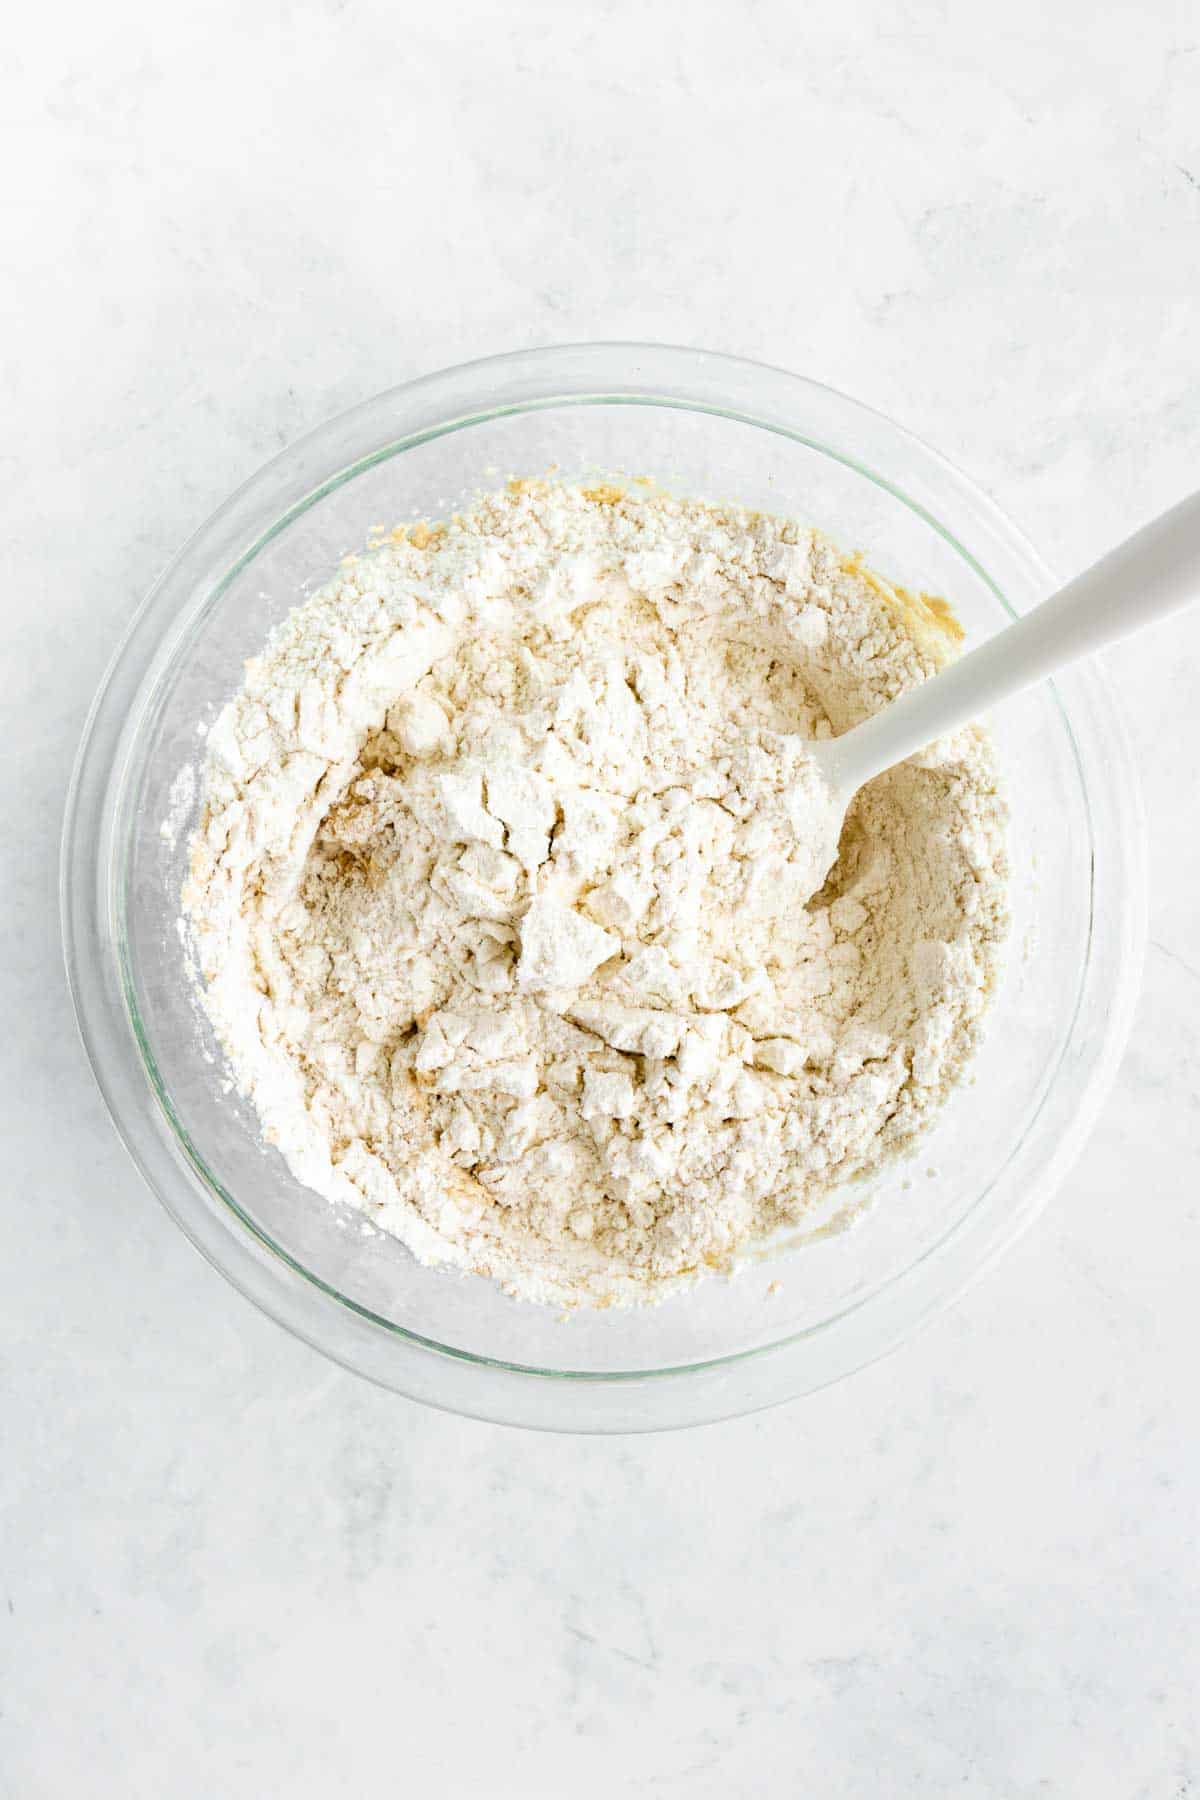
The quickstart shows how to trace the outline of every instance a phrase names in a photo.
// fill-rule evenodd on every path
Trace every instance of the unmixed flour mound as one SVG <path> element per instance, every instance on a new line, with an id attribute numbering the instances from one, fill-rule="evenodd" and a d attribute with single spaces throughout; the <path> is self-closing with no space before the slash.
<path id="1" fill-rule="evenodd" d="M 237 1081 L 300 1181 L 361 1209 L 425 1260 L 483 1271 L 522 1297 L 568 1305 L 647 1299 L 799 1216 L 834 1183 L 873 1169 L 928 1123 L 970 1054 L 996 973 L 1005 920 L 1004 816 L 987 736 L 970 727 L 872 783 L 853 805 L 832 872 L 813 862 L 825 797 L 803 742 L 841 732 L 935 671 L 958 635 L 943 606 L 891 588 L 814 532 L 762 514 L 651 495 L 522 481 L 441 526 L 397 530 L 287 618 L 209 734 L 205 802 L 184 899 L 210 1014 Z"/>

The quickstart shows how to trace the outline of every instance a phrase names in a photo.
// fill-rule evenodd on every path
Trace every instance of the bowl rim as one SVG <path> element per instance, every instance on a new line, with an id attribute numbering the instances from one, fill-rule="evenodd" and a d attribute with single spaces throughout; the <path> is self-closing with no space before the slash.
<path id="1" fill-rule="evenodd" d="M 216 1182 L 178 1121 L 141 1030 L 120 918 L 134 755 L 161 680 L 236 574 L 287 524 L 361 471 L 416 445 L 496 418 L 569 405 L 628 404 L 704 412 L 778 433 L 840 461 L 899 500 L 948 542 L 1015 618 L 1007 587 L 1048 591 L 1051 574 L 1021 532 L 947 459 L 877 411 L 807 377 L 714 352 L 616 341 L 516 351 L 455 366 L 384 391 L 318 426 L 259 469 L 193 534 L 145 597 L 109 662 L 83 727 L 64 814 L 59 896 L 68 980 L 84 1049 L 118 1132 L 147 1184 L 202 1254 L 259 1307 L 312 1346 L 378 1383 L 450 1411 L 545 1429 L 603 1431 L 664 1429 L 746 1412 L 819 1388 L 886 1353 L 977 1279 L 1041 1210 L 1087 1137 L 1117 1064 L 1136 1002 L 1145 932 L 1144 830 L 1139 789 L 1119 713 L 1098 666 L 1077 667 L 1055 684 L 1089 816 L 1098 801 L 1107 815 L 1099 834 L 1092 816 L 1092 902 L 1100 870 L 1113 889 L 1093 915 L 1074 1017 L 1025 1135 L 968 1210 L 914 1262 L 837 1314 L 770 1343 L 678 1366 L 628 1371 L 543 1369 L 494 1359 L 416 1334 L 343 1295 L 271 1239 Z M 984 1204 L 1020 1156 L 1072 1050 L 1074 1088 L 1055 1152 L 1035 1168 L 1014 1170 L 1026 1184 L 1003 1218 L 989 1217 Z M 1085 775 L 1076 733 L 1080 724 L 1105 766 L 1094 790 Z M 946 510 L 971 522 L 971 548 L 938 515 Z M 1095 992 L 1099 948 L 1117 973 Z M 903 487 L 882 471 L 904 460 Z"/>

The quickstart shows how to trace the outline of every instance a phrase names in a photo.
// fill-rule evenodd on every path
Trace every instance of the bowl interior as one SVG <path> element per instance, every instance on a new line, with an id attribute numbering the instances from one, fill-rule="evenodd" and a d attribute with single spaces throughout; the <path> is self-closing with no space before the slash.
<path id="1" fill-rule="evenodd" d="M 125 998 L 180 1174 L 227 1210 L 231 1230 L 251 1233 L 319 1287 L 393 1331 L 481 1360 L 557 1374 L 662 1371 L 735 1358 L 825 1327 L 919 1264 L 984 1201 L 1025 1139 L 1056 1078 L 1079 1006 L 1092 922 L 1092 825 L 1081 760 L 1059 693 L 1046 685 L 1007 705 L 993 721 L 1011 804 L 1012 924 L 1005 977 L 969 1081 L 954 1096 L 917 1152 L 873 1180 L 834 1194 L 816 1217 L 732 1278 L 715 1276 L 652 1309 L 559 1316 L 505 1296 L 486 1280 L 419 1267 L 396 1241 L 296 1184 L 278 1153 L 261 1144 L 253 1111 L 234 1093 L 186 972 L 178 921 L 188 836 L 197 815 L 204 729 L 241 681 L 243 663 L 294 605 L 329 578 L 343 554 L 364 547 L 371 527 L 443 515 L 511 475 L 645 474 L 684 494 L 737 501 L 814 523 L 891 579 L 949 598 L 972 646 L 1009 621 L 1009 603 L 948 527 L 905 495 L 902 469 L 883 476 L 814 441 L 690 404 L 631 397 L 618 402 L 561 400 L 512 408 L 415 434 L 325 476 L 306 497 L 245 542 L 230 544 L 219 571 L 192 595 L 145 681 L 129 731 L 116 834 L 120 864 L 113 903 Z"/>

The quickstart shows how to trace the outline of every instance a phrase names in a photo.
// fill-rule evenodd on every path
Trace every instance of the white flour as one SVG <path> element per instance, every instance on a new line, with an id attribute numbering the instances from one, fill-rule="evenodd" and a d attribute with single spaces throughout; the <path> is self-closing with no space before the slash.
<path id="1" fill-rule="evenodd" d="M 854 805 L 833 873 L 814 897 L 822 795 L 800 740 L 840 732 L 934 670 L 956 635 L 942 608 L 890 588 L 811 531 L 760 515 L 653 497 L 521 482 L 436 531 L 421 526 L 357 560 L 285 622 L 209 735 L 205 803 L 185 898 L 212 1019 L 237 1080 L 300 1180 L 367 1213 L 424 1259 L 479 1269 L 523 1297 L 571 1305 L 648 1298 L 799 1214 L 832 1183 L 872 1169 L 929 1122 L 969 1056 L 995 975 L 1006 918 L 1003 813 L 986 736 L 971 728 L 875 782 Z"/>

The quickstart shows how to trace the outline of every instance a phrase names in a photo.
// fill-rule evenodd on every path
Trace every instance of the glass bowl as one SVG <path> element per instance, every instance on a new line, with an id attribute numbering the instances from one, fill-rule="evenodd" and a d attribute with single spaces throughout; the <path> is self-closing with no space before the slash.
<path id="1" fill-rule="evenodd" d="M 770 1254 L 651 1308 L 560 1314 L 509 1298 L 482 1278 L 420 1267 L 397 1242 L 298 1185 L 235 1093 L 186 974 L 178 924 L 180 886 L 196 807 L 203 732 L 274 625 L 378 525 L 447 514 L 472 493 L 516 474 L 640 474 L 695 497 L 737 501 L 814 523 L 897 582 L 948 597 L 972 646 L 1038 600 L 1052 584 L 1035 552 L 986 498 L 933 451 L 873 411 L 816 383 L 767 367 L 688 349 L 605 344 L 516 353 L 442 372 L 381 395 L 325 425 L 270 462 L 200 529 L 149 595 L 109 668 L 85 728 L 66 811 L 61 898 L 68 969 L 84 1041 L 116 1125 L 145 1178 L 200 1251 L 264 1311 L 339 1362 L 411 1397 L 470 1415 L 553 1430 L 626 1431 L 678 1426 L 753 1410 L 817 1388 L 882 1354 L 971 1281 L 1043 1206 L 1092 1124 L 1128 1029 L 1144 936 L 1144 843 L 1137 787 L 1119 720 L 1098 668 L 1087 665 L 1006 705 L 994 720 L 1012 809 L 1013 923 L 1006 975 L 973 1070 L 913 1157 L 840 1194 Z"/>

